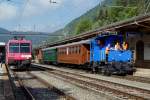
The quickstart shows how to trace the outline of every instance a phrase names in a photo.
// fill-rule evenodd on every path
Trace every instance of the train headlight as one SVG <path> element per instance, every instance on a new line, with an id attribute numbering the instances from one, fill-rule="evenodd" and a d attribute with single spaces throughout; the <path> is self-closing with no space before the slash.
<path id="1" fill-rule="evenodd" d="M 27 59 L 32 57 L 30 56 L 32 55 L 21 55 L 22 58 L 27 58 Z"/>

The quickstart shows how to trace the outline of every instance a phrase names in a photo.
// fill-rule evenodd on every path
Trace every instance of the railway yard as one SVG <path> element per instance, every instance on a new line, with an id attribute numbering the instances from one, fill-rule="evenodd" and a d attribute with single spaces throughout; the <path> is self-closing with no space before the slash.
<path id="1" fill-rule="evenodd" d="M 1 96 L 2 100 L 150 100 L 150 77 L 130 76 L 105 76 L 98 74 L 91 74 L 90 72 L 83 70 L 68 68 L 59 67 L 52 65 L 47 65 L 37 64 L 33 63 L 31 68 L 27 70 L 23 71 L 17 70 L 10 70 L 8 67 L 8 70 L 5 70 L 5 66 L 3 66 L 3 70 L 0 70 L 4 73 L 1 73 L 2 78 L 7 77 L 9 77 L 5 83 L 5 85 L 9 85 L 10 87 L 6 89 L 4 85 L 4 80 L 1 80 L 1 87 L 4 87 L 5 92 L 1 90 Z M 5 93 L 8 92 L 10 93 Z"/>
<path id="2" fill-rule="evenodd" d="M 112 16 L 111 11 L 107 11 L 107 5 L 100 7 L 104 3 L 97 5 L 98 9 L 104 9 L 101 11 L 94 9 L 87 12 L 96 11 L 92 13 L 91 18 L 94 20 L 90 23 L 94 25 L 89 25 L 90 29 L 86 30 L 82 26 L 86 25 L 86 19 L 83 25 L 77 22 L 78 18 L 75 21 L 75 23 L 80 25 L 75 28 L 74 32 L 79 32 L 71 34 L 66 30 L 72 30 L 71 28 L 77 25 L 69 23 L 69 28 L 60 29 L 52 34 L 48 34 L 36 32 L 34 23 L 34 31 L 25 32 L 25 29 L 20 35 L 20 23 L 18 26 L 18 31 L 3 32 L 3 30 L 1 35 L 10 35 L 15 36 L 4 42 L 1 39 L 0 44 L 0 100 L 150 100 L 150 33 L 150 13 L 146 13 L 150 8 L 150 0 L 143 0 L 148 2 L 147 7 L 143 9 L 145 9 L 145 13 L 136 14 L 136 16 L 130 18 L 130 17 L 124 20 L 117 20 L 119 17 L 117 13 L 115 14 L 117 15 L 116 20 L 113 19 L 111 23 L 105 24 L 101 26 L 101 20 L 103 23 L 103 18 L 100 13 L 106 13 L 106 17 L 108 22 L 109 22 L 107 14 Z M 37 35 L 48 35 L 45 37 L 50 38 L 50 41 L 45 38 L 38 43 L 38 38 L 34 37 Z M 121 6 L 112 6 L 113 8 L 118 9 L 118 7 L 129 9 L 131 5 Z M 33 40 L 29 38 L 24 38 L 27 36 L 33 35 Z M 93 15 L 97 12 L 101 15 L 96 15 L 94 19 L 93 19 Z M 116 0 L 116 4 L 121 2 L 121 0 Z M 57 3 L 57 2 L 49 0 L 50 3 Z M 60 32 L 64 33 L 62 38 Z M 13 0 L 6 0 L 7 3 Z M 56 38 L 51 37 L 56 35 L 58 37 Z M 102 2 L 106 1 L 108 0 L 99 0 Z M 131 0 L 127 0 L 126 4 Z M 88 14 L 84 14 L 87 16 L 90 18 Z M 112 5 L 114 5 L 112 0 L 108 2 L 112 1 Z M 126 14 L 120 16 L 121 18 Z M 43 0 L 39 1 L 47 2 Z M 0 7 L 0 10 L 4 7 Z M 35 6 L 30 8 L 36 8 Z M 97 22 L 96 19 L 100 19 Z M 95 23 L 92 22 L 96 21 Z M 53 22 L 50 23 L 54 24 Z"/>

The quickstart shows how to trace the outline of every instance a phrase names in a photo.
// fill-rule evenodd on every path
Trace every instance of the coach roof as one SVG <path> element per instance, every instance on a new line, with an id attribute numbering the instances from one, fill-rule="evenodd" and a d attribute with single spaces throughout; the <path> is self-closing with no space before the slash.
<path id="1" fill-rule="evenodd" d="M 70 43 L 58 46 L 51 47 L 42 49 L 42 51 L 54 49 L 63 47 L 75 45 L 80 44 L 89 44 L 91 40 L 91 39 L 87 40 L 83 40 L 78 42 Z"/>

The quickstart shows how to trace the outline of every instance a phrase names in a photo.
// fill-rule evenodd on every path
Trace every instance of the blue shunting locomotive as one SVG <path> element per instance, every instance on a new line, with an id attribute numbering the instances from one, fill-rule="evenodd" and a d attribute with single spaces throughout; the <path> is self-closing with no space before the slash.
<path id="1" fill-rule="evenodd" d="M 116 42 L 119 42 L 121 47 L 123 40 L 123 36 L 121 35 L 112 35 L 108 34 L 110 35 L 100 35 L 95 38 L 91 40 L 90 45 L 90 64 L 92 65 L 92 69 L 93 71 L 97 71 L 97 70 L 102 73 L 106 75 L 117 74 L 125 75 L 126 74 L 133 74 L 134 70 L 134 69 L 132 65 L 133 57 L 132 51 L 128 49 L 126 50 L 115 50 L 115 46 Z M 109 47 L 109 52 L 107 56 L 106 54 L 106 49 L 108 45 Z"/>

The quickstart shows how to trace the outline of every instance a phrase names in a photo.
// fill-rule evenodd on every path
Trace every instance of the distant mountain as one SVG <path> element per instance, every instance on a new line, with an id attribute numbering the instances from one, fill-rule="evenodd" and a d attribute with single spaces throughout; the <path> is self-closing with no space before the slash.
<path id="1" fill-rule="evenodd" d="M 23 32 L 19 31 L 21 32 L 15 31 L 9 31 L 5 29 L 1 28 L 0 29 L 0 42 L 4 42 L 7 43 L 8 41 L 9 40 L 13 38 L 14 36 L 18 34 L 18 35 L 22 35 L 25 36 L 25 39 L 31 40 L 33 44 L 33 47 L 41 45 L 48 39 L 48 38 L 47 34 L 49 33 L 37 32 Z M 10 35 L 10 33 L 12 34 L 16 34 L 14 35 Z M 45 34 L 46 35 L 41 35 L 41 34 Z"/>
<path id="2" fill-rule="evenodd" d="M 9 31 L 3 28 L 0 28 L 0 34 L 3 33 L 8 33 Z"/>

